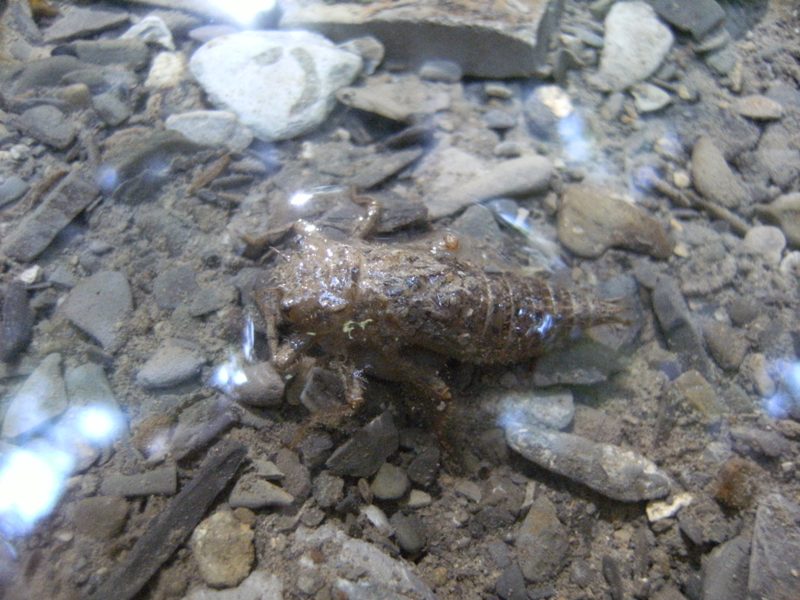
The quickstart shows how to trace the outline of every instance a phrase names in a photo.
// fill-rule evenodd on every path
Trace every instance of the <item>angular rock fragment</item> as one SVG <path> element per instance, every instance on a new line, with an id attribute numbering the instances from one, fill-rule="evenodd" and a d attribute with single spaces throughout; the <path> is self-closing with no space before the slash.
<path id="1" fill-rule="evenodd" d="M 777 493 L 773 493 L 760 500 L 756 515 L 750 557 L 748 587 L 748 598 L 768 598 L 772 600 L 793 600 L 797 598 L 797 558 L 800 553 L 800 505 Z"/>
<path id="2" fill-rule="evenodd" d="M 526 580 L 533 582 L 540 582 L 552 579 L 558 572 L 563 565 L 569 548 L 567 530 L 557 517 L 555 506 L 545 496 L 540 496 L 534 501 L 516 535 L 515 545 L 518 551 L 519 566 Z"/>
<path id="3" fill-rule="evenodd" d="M 694 183 L 697 189 L 703 196 L 728 208 L 735 208 L 747 201 L 748 197 L 747 191 L 728 165 L 722 153 L 709 137 L 704 136 L 699 138 L 694 147 L 692 154 L 692 174 Z"/>
<path id="4" fill-rule="evenodd" d="M 98 341 L 107 351 L 114 352 L 122 342 L 121 328 L 133 307 L 131 291 L 126 277 L 119 271 L 100 271 L 76 285 L 61 306 L 62 311 L 72 323 Z"/>
<path id="5" fill-rule="evenodd" d="M 66 226 L 95 199 L 98 193 L 93 176 L 80 169 L 76 169 L 69 174 L 52 190 L 47 194 L 41 204 L 33 211 L 24 217 L 20 224 L 7 236 L 0 246 L 0 253 L 20 261 L 27 262 L 32 260 L 42 253 L 58 234 Z"/>
<path id="6" fill-rule="evenodd" d="M 281 27 L 316 30 L 339 42 L 366 35 L 374 36 L 384 45 L 387 60 L 404 63 L 412 70 L 430 59 L 446 60 L 459 65 L 464 75 L 493 78 L 523 77 L 533 75 L 542 70 L 551 36 L 556 30 L 562 3 L 547 0 L 495 3 L 489 10 L 484 3 L 473 0 L 453 4 L 438 0 L 424 0 L 412 3 L 390 3 L 383 5 L 353 2 L 335 3 L 313 0 L 288 3 L 281 18 Z"/>
<path id="7" fill-rule="evenodd" d="M 375 473 L 389 456 L 397 450 L 399 443 L 399 435 L 389 412 L 385 412 L 355 433 L 352 438 L 339 447 L 326 462 L 326 466 L 335 474 L 359 477 L 368 477 Z"/>
<path id="8" fill-rule="evenodd" d="M 33 323 L 33 314 L 29 306 L 28 293 L 25 286 L 21 281 L 16 280 L 9 283 L 5 288 L 2 301 L 2 309 L 0 313 L 0 361 L 11 361 L 28 346 L 31 340 Z"/>
<path id="9" fill-rule="evenodd" d="M 61 354 L 54 353 L 47 356 L 25 381 L 22 386 L 9 400 L 3 422 L 1 435 L 5 438 L 13 438 L 33 432 L 49 421 L 62 414 L 67 406 L 67 398 L 65 386 L 61 371 Z"/>
<path id="10" fill-rule="evenodd" d="M 702 39 L 705 35 L 711 31 L 725 19 L 725 10 L 714 0 L 646 0 L 653 7 L 660 17 L 681 30 L 690 32 L 696 40 Z"/>
<path id="11" fill-rule="evenodd" d="M 625 502 L 631 502 L 664 497 L 670 493 L 670 479 L 654 463 L 630 450 L 607 444 L 599 444 L 576 435 L 552 431 L 534 427 L 510 425 L 506 427 L 506 438 L 509 446 L 521 455 L 544 468 L 581 483 L 608 497 Z"/>

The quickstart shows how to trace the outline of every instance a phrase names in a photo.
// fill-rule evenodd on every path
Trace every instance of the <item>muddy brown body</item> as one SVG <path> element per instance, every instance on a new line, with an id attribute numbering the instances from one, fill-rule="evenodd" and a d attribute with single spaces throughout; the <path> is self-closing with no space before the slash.
<path id="1" fill-rule="evenodd" d="M 293 332 L 305 334 L 326 352 L 344 356 L 375 354 L 391 361 L 393 356 L 420 349 L 473 364 L 507 364 L 523 362 L 541 355 L 576 328 L 616 320 L 618 309 L 614 303 L 580 299 L 577 295 L 544 279 L 524 277 L 509 273 L 491 274 L 445 250 L 434 251 L 417 247 L 360 242 L 342 243 L 314 235 L 300 237 L 295 250 L 279 258 L 274 274 L 279 303 L 280 320 L 291 325 Z"/>

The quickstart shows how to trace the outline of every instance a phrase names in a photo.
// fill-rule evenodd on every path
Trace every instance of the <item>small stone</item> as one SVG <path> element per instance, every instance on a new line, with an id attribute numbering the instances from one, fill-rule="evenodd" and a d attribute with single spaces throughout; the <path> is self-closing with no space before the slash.
<path id="1" fill-rule="evenodd" d="M 204 520 L 197 526 L 191 536 L 190 545 L 193 556 L 199 568 L 200 575 L 207 584 L 213 587 L 232 587 L 237 585 L 249 575 L 255 556 L 255 551 L 253 542 L 254 534 L 250 527 L 240 522 L 227 510 L 220 510 Z"/>
<path id="2" fill-rule="evenodd" d="M 760 95 L 751 95 L 736 99 L 732 106 L 734 111 L 743 116 L 751 119 L 760 121 L 780 119 L 783 115 L 784 111 L 783 106 L 777 102 L 767 97 Z"/>
<path id="3" fill-rule="evenodd" d="M 367 520 L 367 521 L 381 533 L 387 536 L 391 534 L 392 530 L 389 520 L 384 511 L 372 504 L 360 507 L 360 512 Z"/>
<path id="4" fill-rule="evenodd" d="M 800 192 L 794 192 L 780 196 L 769 205 L 756 207 L 756 212 L 762 216 L 777 224 L 781 229 L 790 245 L 796 248 L 800 248 Z"/>
<path id="5" fill-rule="evenodd" d="M 271 141 L 292 138 L 312 130 L 322 123 L 335 105 L 334 91 L 349 84 L 361 70 L 362 62 L 359 56 L 339 49 L 321 35 L 303 31 L 244 31 L 213 39 L 194 52 L 190 61 L 190 69 L 215 106 L 232 111 L 260 140 Z M 287 81 L 297 82 L 297 85 L 285 85 Z"/>
<path id="6" fill-rule="evenodd" d="M 370 487 L 375 498 L 382 500 L 396 500 L 402 497 L 408 489 L 410 484 L 407 474 L 403 469 L 389 463 L 384 463 L 379 469 Z"/>
<path id="7" fill-rule="evenodd" d="M 99 65 L 124 65 L 135 71 L 143 68 L 149 62 L 149 50 L 143 41 L 135 39 L 100 39 L 98 40 L 79 40 L 65 45 L 61 47 L 64 51 L 74 55 L 81 61 Z"/>
<path id="8" fill-rule="evenodd" d="M 428 60 L 422 64 L 419 70 L 419 74 L 420 78 L 431 81 L 437 81 L 449 83 L 456 83 L 460 81 L 463 74 L 460 66 L 456 63 L 445 60 Z"/>
<path id="9" fill-rule="evenodd" d="M 724 412 L 724 408 L 717 396 L 714 389 L 700 373 L 693 369 L 684 373 L 672 382 L 671 389 L 679 402 L 686 402 L 706 418 L 717 418 Z"/>
<path id="10" fill-rule="evenodd" d="M 160 308 L 167 310 L 175 308 L 182 303 L 190 301 L 199 290 L 194 270 L 184 266 L 176 266 L 160 272 L 153 284 L 153 292 L 156 302 Z"/>
<path id="11" fill-rule="evenodd" d="M 67 407 L 67 398 L 65 385 L 61 372 L 61 354 L 54 353 L 46 356 L 28 377 L 19 389 L 7 402 L 7 409 L 4 416 L 2 430 L 2 438 L 15 438 L 19 436 L 32 433 L 63 413 Z"/>
<path id="12" fill-rule="evenodd" d="M 758 225 L 749 229 L 744 239 L 744 248 L 755 255 L 759 256 L 769 264 L 776 265 L 780 262 L 783 251 L 786 246 L 786 239 L 781 229 L 773 226 L 766 226 Z"/>
<path id="13" fill-rule="evenodd" d="M 284 600 L 284 584 L 278 576 L 264 571 L 254 571 L 233 590 L 214 590 L 203 587 L 193 589 L 185 596 L 185 600 Z"/>
<path id="14" fill-rule="evenodd" d="M 235 376 L 236 380 L 230 391 L 230 395 L 236 400 L 252 406 L 267 407 L 280 405 L 283 399 L 285 384 L 282 377 L 277 372 L 270 361 L 244 365 Z M 238 382 L 244 378 L 244 382 Z"/>
<path id="15" fill-rule="evenodd" d="M 251 509 L 257 509 L 267 507 L 283 507 L 290 506 L 294 501 L 294 497 L 286 491 L 254 473 L 248 473 L 239 478 L 230 494 L 229 503 L 232 508 L 243 507 Z"/>
<path id="16" fill-rule="evenodd" d="M 454 487 L 455 492 L 474 503 L 479 504 L 482 498 L 482 492 L 479 485 L 472 481 L 464 479 L 460 479 L 456 483 Z"/>
<path id="17" fill-rule="evenodd" d="M 498 404 L 498 408 L 500 413 L 499 422 L 504 423 L 508 421 L 544 426 L 548 428 L 560 430 L 566 428 L 573 420 L 575 413 L 575 408 L 572 393 L 568 390 L 552 389 L 548 390 L 539 390 L 529 393 L 514 393 L 504 394 Z"/>
<path id="18" fill-rule="evenodd" d="M 284 475 L 282 485 L 285 490 L 299 500 L 303 500 L 307 498 L 312 488 L 310 474 L 308 468 L 301 463 L 297 454 L 289 449 L 283 448 L 277 454 L 274 460 L 277 467 Z"/>
<path id="19" fill-rule="evenodd" d="M 671 100 L 669 93 L 657 86 L 647 83 L 635 84 L 631 89 L 631 93 L 633 96 L 636 109 L 641 113 L 646 113 L 658 111 L 670 104 Z"/>
<path id="20" fill-rule="evenodd" d="M 157 444 L 148 457 L 154 461 L 163 458 L 163 453 L 170 452 L 174 460 L 179 460 L 190 453 L 204 447 L 208 444 L 234 423 L 236 419 L 230 409 L 229 403 L 220 398 L 213 397 L 190 404 L 180 414 L 168 447 L 163 447 Z"/>
<path id="21" fill-rule="evenodd" d="M 791 451 L 792 445 L 788 440 L 778 433 L 773 431 L 767 431 L 753 427 L 732 427 L 731 432 L 734 449 L 741 454 L 748 453 L 764 456 L 768 458 L 777 458 L 788 455 Z"/>
<path id="22" fill-rule="evenodd" d="M 510 447 L 521 455 L 544 468 L 584 484 L 604 495 L 621 501 L 632 502 L 663 497 L 669 494 L 671 486 L 669 477 L 650 461 L 632 451 L 608 444 L 596 443 L 577 435 L 557 432 L 527 426 L 523 427 L 514 424 L 506 426 L 506 436 Z"/>
<path id="23" fill-rule="evenodd" d="M 34 321 L 34 316 L 30 306 L 27 289 L 23 282 L 17 280 L 9 282 L 3 291 L 2 308 L 0 312 L 0 361 L 8 362 L 13 360 L 26 349 L 32 338 L 32 332 Z"/>
<path id="24" fill-rule="evenodd" d="M 678 170 L 673 173 L 673 182 L 678 188 L 683 189 L 687 189 L 691 184 L 691 179 L 689 175 L 686 171 Z"/>
<path id="25" fill-rule="evenodd" d="M 373 74 L 383 61 L 385 53 L 385 47 L 376 37 L 369 35 L 348 40 L 338 45 L 340 49 L 356 54 L 362 58 L 363 65 L 362 74 L 368 76 Z"/>
<path id="26" fill-rule="evenodd" d="M 532 193 L 546 189 L 549 184 L 553 169 L 553 165 L 547 158 L 536 155 L 530 155 L 504 161 L 496 165 L 479 167 L 474 170 L 467 181 L 458 182 L 456 186 L 436 192 L 443 182 L 436 182 L 426 200 L 430 217 L 434 220 L 457 212 L 469 206 L 492 198 Z"/>
<path id="27" fill-rule="evenodd" d="M 726 76 L 730 74 L 736 66 L 738 58 L 734 48 L 729 45 L 714 52 L 710 53 L 705 56 L 705 61 L 719 76 Z"/>
<path id="28" fill-rule="evenodd" d="M 673 517 L 683 508 L 691 504 L 694 500 L 693 495 L 687 492 L 682 492 L 673 496 L 667 501 L 653 501 L 648 503 L 646 509 L 647 518 L 651 523 Z"/>
<path id="29" fill-rule="evenodd" d="M 167 50 L 175 50 L 172 34 L 164 21 L 159 16 L 151 14 L 146 16 L 137 22 L 121 35 L 119 39 L 136 39 L 157 45 Z"/>
<path id="30" fill-rule="evenodd" d="M 749 348 L 749 344 L 745 336 L 722 322 L 712 321 L 705 326 L 703 330 L 705 340 L 711 355 L 720 367 L 727 370 L 734 370 L 739 368 Z"/>
<path id="31" fill-rule="evenodd" d="M 45 43 L 54 43 L 66 41 L 77 38 L 89 37 L 94 34 L 123 25 L 129 20 L 129 13 L 121 11 L 103 10 L 97 7 L 87 8 L 72 6 L 62 8 L 60 17 L 44 30 L 43 34 Z"/>
<path id="32" fill-rule="evenodd" d="M 334 473 L 338 475 L 347 475 L 357 477 L 368 477 L 376 473 L 385 460 L 397 450 L 399 443 L 399 435 L 389 412 L 384 412 L 358 431 L 346 442 L 336 450 L 326 462 L 326 466 Z"/>
<path id="33" fill-rule="evenodd" d="M 201 367 L 205 364 L 205 360 L 194 347 L 181 340 L 168 340 L 150 357 L 137 374 L 137 383 L 146 388 L 157 388 L 172 387 L 195 377 L 199 374 Z"/>
<path id="34" fill-rule="evenodd" d="M 151 63 L 150 69 L 144 84 L 146 88 L 153 90 L 174 88 L 180 84 L 187 76 L 188 71 L 186 59 L 182 52 L 169 52 L 165 51 L 160 53 L 155 56 Z"/>
<path id="35" fill-rule="evenodd" d="M 687 2 L 672 0 L 648 0 L 649 3 L 662 18 L 679 29 L 685 31 L 689 31 L 695 39 L 701 39 L 721 23 L 725 18 L 725 10 L 714 0 L 694 0 Z"/>
<path id="36" fill-rule="evenodd" d="M 517 549 L 519 565 L 526 580 L 535 583 L 546 581 L 554 577 L 562 567 L 566 558 L 569 547 L 567 530 L 557 517 L 555 506 L 545 496 L 541 496 L 534 501 L 516 535 L 515 544 Z"/>
<path id="37" fill-rule="evenodd" d="M 737 524 L 725 516 L 718 504 L 707 497 L 701 496 L 678 513 L 678 521 L 681 532 L 689 538 L 694 545 L 718 544 L 727 540 L 736 529 Z"/>
<path id="38" fill-rule="evenodd" d="M 440 453 L 438 449 L 434 446 L 430 446 L 422 449 L 409 465 L 407 472 L 411 481 L 421 486 L 426 487 L 430 486 L 436 481 L 439 469 Z"/>
<path id="39" fill-rule="evenodd" d="M 251 144 L 253 137 L 250 131 L 239 123 L 235 114 L 228 111 L 202 110 L 170 115 L 165 122 L 165 128 L 177 131 L 193 142 L 201 146 L 218 147 L 225 147 L 235 152 L 241 152 Z"/>
<path id="40" fill-rule="evenodd" d="M 131 291 L 127 280 L 123 273 L 114 271 L 101 271 L 82 281 L 73 288 L 60 308 L 71 322 L 97 340 L 107 351 L 114 352 L 122 344 L 121 328 L 133 307 Z"/>
<path id="41" fill-rule="evenodd" d="M 692 155 L 692 175 L 695 186 L 700 193 L 707 198 L 729 208 L 735 208 L 746 202 L 748 198 L 748 193 L 726 162 L 722 153 L 708 136 L 701 136 L 695 144 Z"/>
<path id="42" fill-rule="evenodd" d="M 432 503 L 432 497 L 427 493 L 420 490 L 412 489 L 409 494 L 406 506 L 411 509 L 422 508 L 428 506 Z"/>
<path id="43" fill-rule="evenodd" d="M 28 190 L 30 186 L 23 179 L 16 175 L 0 176 L 0 208 L 15 201 L 22 197 Z"/>
<path id="44" fill-rule="evenodd" d="M 609 190 L 586 184 L 567 186 L 558 212 L 558 238 L 571 251 L 581 256 L 595 258 L 611 247 L 620 247 L 649 254 L 657 258 L 667 258 L 672 254 L 673 243 L 660 223 L 642 209 L 625 200 L 620 195 Z"/>
<path id="45" fill-rule="evenodd" d="M 518 564 L 515 562 L 509 565 L 505 568 L 495 584 L 495 593 L 503 600 L 528 600 L 529 597 L 525 585 L 525 580 Z"/>
<path id="46" fill-rule="evenodd" d="M 92 97 L 92 105 L 94 109 L 103 121 L 109 125 L 113 126 L 117 126 L 124 122 L 131 116 L 133 111 L 124 98 L 122 93 L 119 88 L 113 88 L 110 90 Z"/>
<path id="47" fill-rule="evenodd" d="M 26 110 L 20 117 L 20 124 L 27 133 L 39 141 L 58 150 L 64 149 L 72 143 L 77 133 L 75 125 L 58 109 L 50 105 L 43 104 Z"/>
<path id="48" fill-rule="evenodd" d="M 100 489 L 100 493 L 106 496 L 141 496 L 160 495 L 173 496 L 177 491 L 177 471 L 175 463 L 171 463 L 136 475 L 124 475 L 116 472 L 102 478 Z"/>
<path id="49" fill-rule="evenodd" d="M 86 535 L 101 540 L 110 540 L 121 532 L 127 519 L 128 513 L 128 504 L 123 498 L 113 497 L 91 497 L 78 501 L 73 505 L 72 516 L 76 531 L 79 535 Z"/>
<path id="50" fill-rule="evenodd" d="M 424 527 L 421 521 L 416 517 L 412 515 L 406 515 L 398 510 L 389 520 L 390 524 L 394 530 L 394 535 L 397 542 L 401 549 L 406 555 L 413 556 L 417 555 L 424 549 L 426 542 L 426 537 Z"/>
<path id="51" fill-rule="evenodd" d="M 656 71 L 671 48 L 673 41 L 672 33 L 664 24 L 660 22 L 651 6 L 643 1 L 614 3 L 606 18 L 604 42 L 600 65 L 600 74 L 605 82 L 614 90 L 622 90 L 635 83 L 644 80 Z"/>
<path id="52" fill-rule="evenodd" d="M 326 471 L 322 471 L 314 480 L 312 488 L 312 492 L 315 500 L 320 508 L 327 509 L 333 507 L 343 498 L 344 484 L 344 480 L 340 477 L 335 476 Z"/>
<path id="53" fill-rule="evenodd" d="M 747 586 L 750 557 L 750 539 L 748 535 L 740 535 L 713 549 L 703 561 L 702 576 L 702 600 L 741 600 L 747 597 Z"/>
<path id="54" fill-rule="evenodd" d="M 778 493 L 772 493 L 761 499 L 756 513 L 750 557 L 748 587 L 748 598 L 768 598 L 772 600 L 791 600 L 797 597 L 797 557 L 800 553 L 800 505 Z"/>
<path id="55" fill-rule="evenodd" d="M 496 109 L 490 109 L 483 115 L 483 119 L 488 128 L 501 131 L 511 129 L 516 126 L 517 120 L 516 116 L 504 110 Z"/>

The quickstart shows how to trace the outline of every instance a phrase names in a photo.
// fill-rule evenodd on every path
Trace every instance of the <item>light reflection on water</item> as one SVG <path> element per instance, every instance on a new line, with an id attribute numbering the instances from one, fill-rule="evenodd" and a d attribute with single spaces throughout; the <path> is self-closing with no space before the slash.
<path id="1" fill-rule="evenodd" d="M 78 465 L 82 455 L 107 447 L 117 438 L 124 426 L 123 414 L 117 408 L 99 404 L 71 408 L 58 422 L 47 429 L 41 436 L 30 441 L 21 447 L 9 446 L 0 463 L 0 536 L 11 538 L 29 533 L 41 519 L 47 516 L 56 505 L 64 490 L 68 479 Z"/>
<path id="2" fill-rule="evenodd" d="M 773 363 L 770 373 L 776 381 L 777 389 L 771 396 L 762 399 L 763 410 L 773 419 L 786 419 L 790 414 L 796 418 L 800 413 L 800 361 L 778 360 Z"/>

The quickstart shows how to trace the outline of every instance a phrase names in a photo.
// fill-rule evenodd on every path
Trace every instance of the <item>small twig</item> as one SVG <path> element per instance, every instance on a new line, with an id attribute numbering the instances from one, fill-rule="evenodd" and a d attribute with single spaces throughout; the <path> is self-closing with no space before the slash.
<path id="1" fill-rule="evenodd" d="M 654 189 L 666 197 L 674 204 L 682 208 L 692 208 L 699 209 L 704 211 L 713 217 L 720 219 L 728 223 L 733 231 L 742 236 L 746 235 L 751 227 L 745 221 L 727 209 L 717 204 L 701 198 L 690 190 L 683 192 L 673 187 L 663 180 L 654 176 L 650 179 L 650 183 Z"/>

